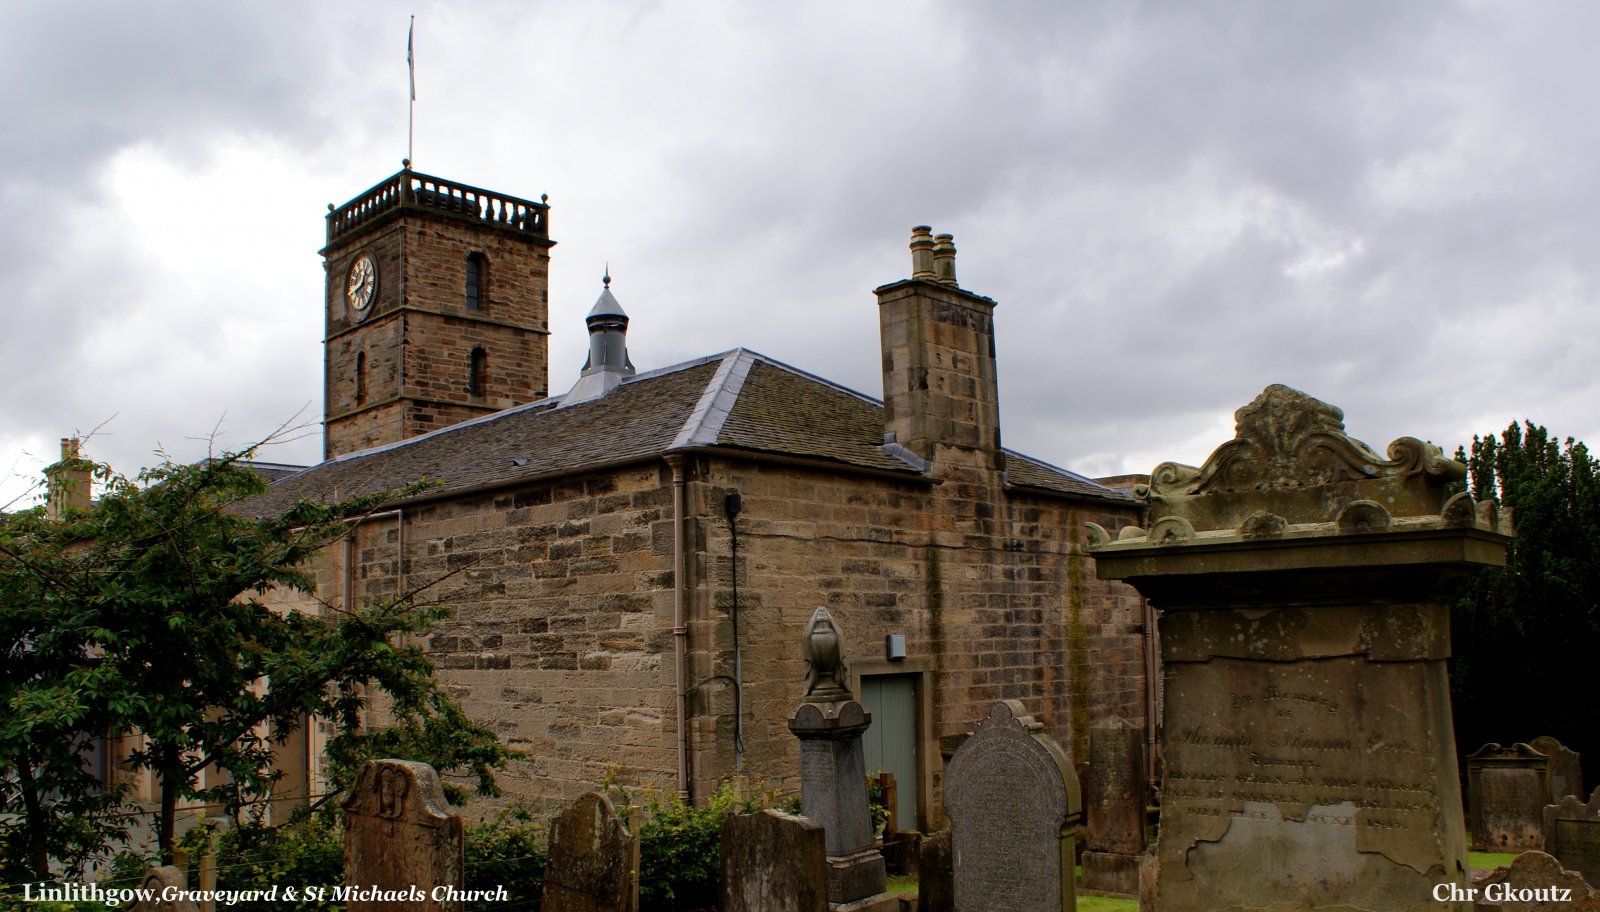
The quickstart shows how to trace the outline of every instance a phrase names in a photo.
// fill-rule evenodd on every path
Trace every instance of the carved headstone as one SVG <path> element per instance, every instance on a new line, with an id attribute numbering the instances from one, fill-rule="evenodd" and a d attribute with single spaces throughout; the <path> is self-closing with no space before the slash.
<path id="1" fill-rule="evenodd" d="M 139 887 L 152 898 L 148 900 L 139 900 L 126 907 L 126 912 L 199 912 L 198 906 L 188 895 L 187 880 L 183 869 L 176 866 L 161 866 L 148 869 Z M 181 891 L 166 899 L 168 889 Z"/>
<path id="2" fill-rule="evenodd" d="M 1586 803 L 1573 796 L 1563 797 L 1559 803 L 1543 809 L 1543 821 L 1547 846 L 1546 851 L 1560 861 L 1562 866 L 1578 872 L 1591 884 L 1600 887 L 1600 788 L 1597 788 Z"/>
<path id="3" fill-rule="evenodd" d="M 1558 803 L 1560 799 L 1569 795 L 1581 798 L 1585 793 L 1582 785 L 1581 762 L 1579 753 L 1568 748 L 1552 736 L 1542 736 L 1529 742 L 1529 746 L 1550 758 L 1549 775 L 1550 803 Z"/>
<path id="4" fill-rule="evenodd" d="M 722 881 L 720 912 L 824 912 L 828 909 L 826 848 L 823 827 L 815 821 L 769 809 L 752 814 L 727 817 L 721 827 L 721 859 Z"/>
<path id="5" fill-rule="evenodd" d="M 1555 858 L 1543 852 L 1529 851 L 1518 855 L 1510 865 L 1497 868 L 1475 884 L 1477 912 L 1600 912 L 1600 894 L 1576 872 L 1568 869 Z"/>
<path id="6" fill-rule="evenodd" d="M 425 763 L 389 759 L 367 762 L 345 802 L 345 883 L 358 891 L 346 907 L 348 912 L 387 912 L 397 907 L 393 897 L 405 893 L 404 908 L 413 912 L 461 912 L 463 903 L 459 896 L 464 886 L 464 839 L 462 817 L 450 812 L 437 771 Z M 451 891 L 440 891 L 441 899 L 433 899 L 437 887 L 452 887 L 456 898 L 450 898 Z"/>
<path id="7" fill-rule="evenodd" d="M 1156 897 L 1161 912 L 1224 912 L 1273 908 L 1464 909 L 1464 901 L 1430 902 L 1439 884 L 1467 889 L 1466 844 L 1449 697 L 1449 605 L 1457 586 L 1484 565 L 1503 565 L 1509 533 L 1494 507 L 1448 489 L 1466 470 L 1420 439 L 1400 438 L 1382 456 L 1344 433 L 1341 410 L 1283 386 L 1273 386 L 1236 413 L 1238 432 L 1199 468 L 1169 463 L 1158 467 L 1141 493 L 1150 505 L 1150 530 L 1122 529 L 1115 542 L 1098 526 L 1088 530 L 1099 576 L 1131 582 L 1159 611 L 1164 674 L 1164 776 Z"/>
<path id="8" fill-rule="evenodd" d="M 1064 750 L 1043 732 L 1043 725 L 1028 715 L 1020 701 L 1000 701 L 952 757 L 944 781 L 945 809 L 952 825 L 955 907 L 962 912 L 1031 912 L 1058 912 L 1075 909 L 1074 856 L 1082 805 L 1076 774 Z"/>
<path id="9" fill-rule="evenodd" d="M 805 697 L 789 721 L 790 730 L 801 742 L 801 794 L 803 814 L 824 826 L 828 868 L 828 897 L 831 905 L 871 910 L 876 902 L 887 908 L 898 902 L 884 890 L 887 882 L 885 861 L 875 844 L 869 804 L 862 737 L 871 718 L 845 684 L 841 630 L 826 609 L 818 607 L 809 622 L 802 643 L 807 670 Z"/>
<path id="10" fill-rule="evenodd" d="M 638 905 L 639 842 L 618 817 L 605 795 L 591 792 L 582 795 L 557 815 L 551 826 L 541 908 L 542 912 L 636 912 Z"/>
<path id="11" fill-rule="evenodd" d="M 1091 727 L 1088 782 L 1086 840 L 1087 848 L 1082 857 L 1083 884 L 1088 889 L 1134 896 L 1138 894 L 1140 857 L 1146 845 L 1145 822 L 1148 789 L 1144 757 L 1144 735 L 1140 728 L 1119 717 L 1114 716 Z"/>
<path id="12" fill-rule="evenodd" d="M 1469 828 L 1474 848 L 1494 852 L 1517 852 L 1544 849 L 1542 814 L 1544 807 L 1552 802 L 1548 778 L 1549 758 L 1523 742 L 1508 748 L 1490 743 L 1467 757 L 1470 823 Z"/>

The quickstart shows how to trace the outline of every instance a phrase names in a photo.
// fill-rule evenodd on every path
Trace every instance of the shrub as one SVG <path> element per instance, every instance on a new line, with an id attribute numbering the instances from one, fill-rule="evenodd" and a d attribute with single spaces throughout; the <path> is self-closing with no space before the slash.
<path id="1" fill-rule="evenodd" d="M 467 890 L 491 890 L 503 885 L 510 894 L 506 903 L 476 901 L 467 905 L 467 912 L 484 912 L 488 910 L 513 907 L 537 909 L 542 901 L 542 886 L 546 863 L 547 830 L 527 806 L 514 805 L 500 812 L 493 821 L 486 821 L 468 828 L 465 843 L 465 886 Z"/>
<path id="2" fill-rule="evenodd" d="M 643 792 L 641 805 L 630 791 L 608 781 L 607 786 L 620 813 L 626 815 L 633 808 L 641 808 L 647 818 L 640 826 L 640 912 L 678 912 L 717 907 L 721 877 L 720 854 L 720 828 L 726 817 L 754 812 L 769 807 L 793 808 L 793 798 L 786 801 L 773 791 L 747 792 L 733 781 L 727 781 L 700 807 L 687 806 L 675 793 Z"/>

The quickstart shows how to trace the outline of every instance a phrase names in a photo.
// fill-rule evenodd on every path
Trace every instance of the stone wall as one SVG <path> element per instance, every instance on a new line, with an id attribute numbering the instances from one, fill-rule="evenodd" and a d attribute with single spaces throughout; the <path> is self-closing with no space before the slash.
<path id="1" fill-rule="evenodd" d="M 738 515 L 737 618 L 743 682 L 744 772 L 791 790 L 798 788 L 798 746 L 785 725 L 805 678 L 795 641 L 816 606 L 827 606 L 844 629 L 852 674 L 910 672 L 924 676 L 931 713 L 920 736 L 924 810 L 936 807 L 941 743 L 950 748 L 1000 699 L 1018 699 L 1076 756 L 1087 757 L 1088 724 L 1114 714 L 1144 724 L 1141 603 L 1129 587 L 1097 580 L 1081 536 L 1087 521 L 1116 526 L 1130 509 L 1000 489 L 997 474 L 953 475 L 941 484 L 705 455 L 688 461 L 688 618 L 692 788 L 703 796 L 734 769 L 734 539 L 724 507 L 727 492 L 740 491 L 744 511 Z M 343 600 L 346 554 L 352 556 L 352 598 L 379 599 L 434 582 L 425 594 L 455 607 L 424 642 L 447 684 L 472 717 L 529 755 L 500 777 L 510 796 L 568 801 L 617 770 L 628 784 L 677 788 L 671 473 L 658 462 L 492 493 L 406 507 L 365 522 L 349 546 L 335 545 L 317 567 L 322 598 Z M 884 636 L 905 634 L 908 660 L 886 661 Z"/>

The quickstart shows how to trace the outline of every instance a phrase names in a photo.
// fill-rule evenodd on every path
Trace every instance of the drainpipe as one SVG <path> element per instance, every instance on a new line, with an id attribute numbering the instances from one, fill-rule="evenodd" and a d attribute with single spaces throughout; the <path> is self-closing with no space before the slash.
<path id="1" fill-rule="evenodd" d="M 688 729 L 686 657 L 687 649 L 686 606 L 687 598 L 687 518 L 685 462 L 681 455 L 669 455 L 664 458 L 672 473 L 673 525 L 673 624 L 678 751 L 679 797 L 686 805 L 692 801 L 689 767 L 690 738 Z"/>

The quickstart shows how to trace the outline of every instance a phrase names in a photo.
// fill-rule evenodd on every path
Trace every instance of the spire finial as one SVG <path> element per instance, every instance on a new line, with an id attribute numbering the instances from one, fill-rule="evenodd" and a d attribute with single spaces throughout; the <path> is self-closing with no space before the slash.
<path id="1" fill-rule="evenodd" d="M 605 271 L 602 279 L 604 287 L 608 289 L 611 281 L 611 277 L 609 274 L 609 263 L 607 262 L 605 267 Z"/>

